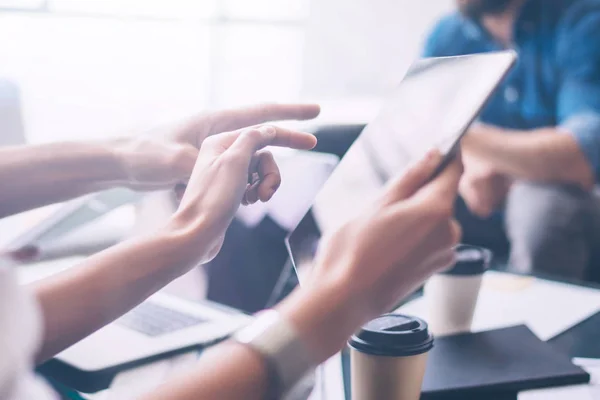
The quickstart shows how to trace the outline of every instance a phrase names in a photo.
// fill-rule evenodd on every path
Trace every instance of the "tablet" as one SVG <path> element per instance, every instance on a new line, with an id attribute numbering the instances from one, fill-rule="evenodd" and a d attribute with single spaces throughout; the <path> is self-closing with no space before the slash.
<path id="1" fill-rule="evenodd" d="M 476 118 L 490 96 L 494 92 L 515 63 L 516 53 L 512 50 L 464 56 L 421 59 L 413 64 L 374 120 L 363 130 L 317 195 L 310 209 L 285 241 L 301 284 L 310 269 L 322 233 L 332 230 L 356 216 L 372 203 L 388 180 L 400 174 L 429 151 L 436 148 L 444 155 L 443 167 L 451 158 L 462 136 Z"/>

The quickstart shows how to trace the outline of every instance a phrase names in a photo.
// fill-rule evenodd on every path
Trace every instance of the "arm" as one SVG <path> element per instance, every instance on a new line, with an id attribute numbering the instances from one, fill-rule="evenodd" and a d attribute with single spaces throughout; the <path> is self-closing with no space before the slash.
<path id="1" fill-rule="evenodd" d="M 267 104 L 236 110 L 230 110 L 195 116 L 178 125 L 168 128 L 159 137 L 144 136 L 92 143 L 72 142 L 30 146 L 8 147 L 0 149 L 0 218 L 30 209 L 120 185 L 137 190 L 153 190 L 168 189 L 188 179 L 194 166 L 201 145 L 204 139 L 212 135 L 274 120 L 305 120 L 315 118 L 320 112 L 318 105 L 304 104 Z"/>
<path id="2" fill-rule="evenodd" d="M 546 128 L 525 132 L 511 131 L 495 127 L 482 125 L 474 127 L 464 140 L 463 144 L 466 153 L 472 152 L 478 157 L 487 161 L 499 173 L 518 179 L 547 182 L 574 184 L 586 189 L 591 189 L 595 180 L 594 172 L 590 163 L 574 137 L 558 128 Z"/>
<path id="3" fill-rule="evenodd" d="M 30 146 L 8 147 L 0 149 L 0 217 L 6 216 L 41 206 L 65 200 L 92 192 L 109 188 L 126 180 L 126 176 L 115 152 L 116 142 L 79 143 L 73 142 Z"/>
<path id="4" fill-rule="evenodd" d="M 38 363 L 44 361 L 114 320 L 177 277 L 190 270 L 197 263 L 197 254 L 201 253 L 203 239 L 195 237 L 194 247 L 190 247 L 189 237 L 177 229 L 168 227 L 156 234 L 130 242 L 123 243 L 90 258 L 74 269 L 34 284 L 33 289 L 41 307 L 44 321 L 44 338 L 43 343 L 36 357 Z M 198 253 L 189 250 L 196 249 Z"/>
<path id="5" fill-rule="evenodd" d="M 219 400 L 235 399 L 258 400 L 265 399 L 269 378 L 265 361 L 254 351 L 231 340 L 212 348 L 204 353 L 192 372 L 170 381 L 159 389 L 142 397 L 143 400 L 155 400 L 168 398 L 175 400 L 212 399 Z M 336 336 L 342 339 L 341 344 L 353 333 L 351 324 L 355 314 L 346 304 L 334 304 L 332 296 L 322 293 L 330 299 L 322 299 L 323 303 L 318 304 L 319 299 L 316 293 L 302 293 L 297 291 L 278 308 L 283 317 L 292 323 L 301 334 L 304 342 L 318 344 L 311 347 L 314 364 L 319 365 L 341 348 L 340 340 L 325 340 Z M 323 304 L 327 304 L 327 310 Z M 348 318 L 352 314 L 352 319 Z"/>
<path id="6" fill-rule="evenodd" d="M 452 164 L 430 184 L 420 187 L 429 180 L 441 160 L 439 154 L 423 161 L 399 180 L 393 182 L 368 212 L 343 226 L 324 241 L 308 283 L 294 291 L 278 308 L 282 317 L 296 329 L 298 336 L 315 365 L 323 362 L 343 348 L 348 338 L 367 321 L 388 310 L 401 298 L 409 294 L 423 281 L 434 272 L 451 265 L 453 257 L 451 249 L 459 239 L 460 231 L 451 219 L 461 169 L 458 161 Z M 244 398 L 249 400 L 265 398 L 268 386 L 267 368 L 260 356 L 244 346 L 229 341 L 214 347 L 202 357 L 194 371 L 167 383 L 141 399 L 148 400 L 169 398 L 174 400 L 215 399 L 223 400 Z M 373 241 L 373 237 L 390 239 Z"/>
<path id="7" fill-rule="evenodd" d="M 600 173 L 600 41 L 588 39 L 600 35 L 600 8 L 597 3 L 587 2 L 579 2 L 570 7 L 557 26 L 556 53 L 557 77 L 559 84 L 556 100 L 556 112 L 557 126 L 525 132 L 504 131 L 498 128 L 486 127 L 475 127 L 472 134 L 468 134 L 464 143 L 465 150 L 470 150 L 488 160 L 502 173 L 522 179 L 573 184 L 590 190 Z"/>
<path id="8" fill-rule="evenodd" d="M 158 232 L 137 240 L 120 244 L 89 259 L 80 267 L 36 284 L 34 288 L 44 316 L 44 341 L 37 357 L 37 361 L 43 361 L 83 338 L 122 315 L 168 283 L 197 265 L 212 258 L 220 248 L 226 229 L 243 199 L 250 202 L 267 201 L 280 185 L 279 172 L 270 153 L 257 154 L 252 141 L 261 141 L 261 148 L 270 144 L 299 149 L 309 149 L 315 146 L 315 138 L 309 134 L 266 127 L 221 134 L 205 140 L 190 182 L 178 211 L 164 228 Z M 248 172 L 258 174 L 261 178 L 257 184 L 248 186 Z M 226 155 L 221 155 L 230 146 L 235 147 Z M 236 143 L 239 136 L 241 144 Z"/>

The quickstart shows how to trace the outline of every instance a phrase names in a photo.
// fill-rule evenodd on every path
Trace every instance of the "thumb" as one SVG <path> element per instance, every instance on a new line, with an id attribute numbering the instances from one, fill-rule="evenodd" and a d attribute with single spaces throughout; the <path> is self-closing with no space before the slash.
<path id="1" fill-rule="evenodd" d="M 431 179 L 436 170 L 442 161 L 442 154 L 437 150 L 431 150 L 422 159 L 417 162 L 401 175 L 391 181 L 386 190 L 384 197 L 391 203 L 406 199 L 410 197 L 414 194 Z"/>
<path id="2" fill-rule="evenodd" d="M 415 197 L 418 197 L 422 201 L 431 201 L 439 203 L 442 202 L 449 202 L 453 205 L 458 193 L 460 181 L 464 170 L 460 154 L 458 154 L 444 169 L 441 173 L 431 180 L 419 190 Z"/>

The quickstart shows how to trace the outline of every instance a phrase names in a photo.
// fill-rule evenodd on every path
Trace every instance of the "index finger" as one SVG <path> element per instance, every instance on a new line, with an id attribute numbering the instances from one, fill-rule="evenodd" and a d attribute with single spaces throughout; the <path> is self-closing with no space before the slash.
<path id="1" fill-rule="evenodd" d="M 312 119 L 318 116 L 320 112 L 320 106 L 316 104 L 265 104 L 240 109 L 220 111 L 212 115 L 212 122 L 211 133 L 219 133 L 229 131 L 260 124 L 271 121 L 282 120 L 305 120 Z"/>
<path id="2" fill-rule="evenodd" d="M 264 126 L 256 128 L 236 132 L 238 133 L 230 137 L 234 140 L 228 150 L 242 152 L 251 157 L 254 153 L 263 148 L 269 146 L 285 147 L 293 149 L 304 150 L 310 150 L 316 145 L 317 141 L 316 137 L 310 133 L 306 133 L 273 126 Z"/>

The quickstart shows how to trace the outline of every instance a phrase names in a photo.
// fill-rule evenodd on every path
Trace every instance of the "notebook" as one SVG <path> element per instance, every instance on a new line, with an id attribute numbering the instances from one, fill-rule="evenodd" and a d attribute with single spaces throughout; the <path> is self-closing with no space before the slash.
<path id="1" fill-rule="evenodd" d="M 429 355 L 426 374 L 424 379 L 422 400 L 456 398 L 470 398 L 478 394 L 482 398 L 489 398 L 486 394 L 495 393 L 513 394 L 527 390 L 585 383 L 589 382 L 590 376 L 582 369 L 572 363 L 568 356 L 558 351 L 549 344 L 541 341 L 524 325 L 483 332 L 450 336 L 437 339 L 434 348 Z"/>

